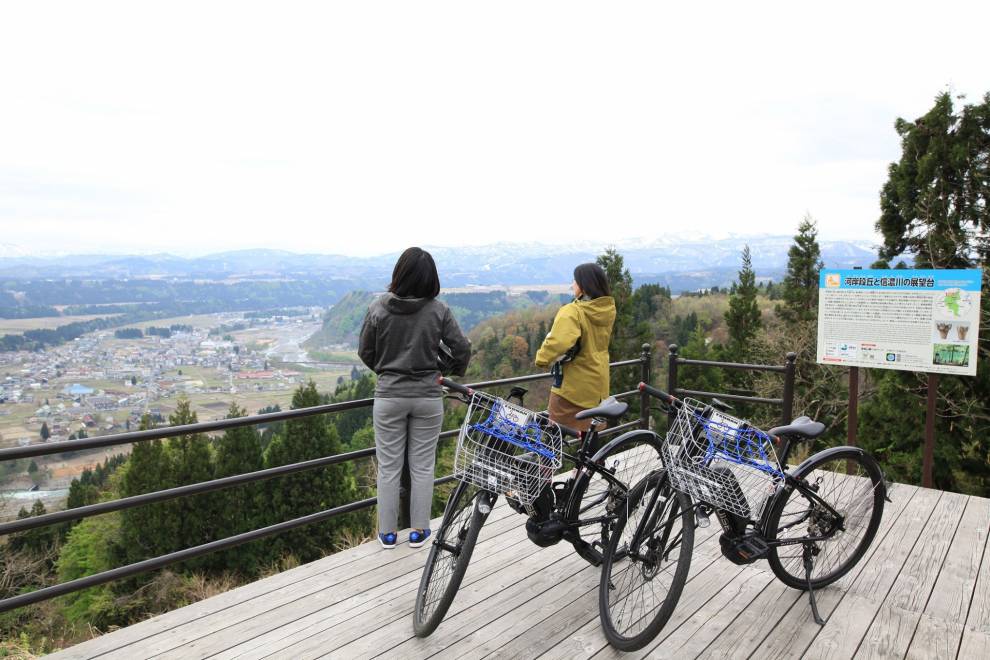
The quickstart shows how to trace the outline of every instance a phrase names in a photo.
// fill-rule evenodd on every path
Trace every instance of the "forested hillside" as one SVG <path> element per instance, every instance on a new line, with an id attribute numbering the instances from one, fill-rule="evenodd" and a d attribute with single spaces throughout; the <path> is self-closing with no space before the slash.
<path id="1" fill-rule="evenodd" d="M 511 310 L 563 302 L 568 297 L 543 291 L 531 291 L 509 294 L 503 291 L 488 292 L 448 293 L 440 295 L 440 299 L 447 303 L 462 329 L 467 332 L 485 319 L 497 316 Z M 324 320 L 322 328 L 305 343 L 306 348 L 316 349 L 337 346 L 356 347 L 360 328 L 369 304 L 375 299 L 375 294 L 362 291 L 356 291 L 348 294 L 329 310 Z"/>

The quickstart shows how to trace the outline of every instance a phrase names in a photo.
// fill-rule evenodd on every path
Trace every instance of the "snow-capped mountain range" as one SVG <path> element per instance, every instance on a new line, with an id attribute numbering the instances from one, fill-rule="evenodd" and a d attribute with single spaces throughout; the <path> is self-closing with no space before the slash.
<path id="1" fill-rule="evenodd" d="M 64 277 L 94 279 L 140 278 L 214 279 L 317 278 L 349 279 L 364 286 L 377 282 L 386 283 L 397 256 L 396 252 L 369 257 L 354 257 L 325 254 L 304 254 L 268 249 L 239 250 L 189 258 L 167 254 L 31 256 L 13 244 L 0 245 L 0 277 L 11 279 Z M 757 276 L 779 280 L 786 268 L 788 250 L 794 242 L 792 236 L 764 235 L 730 235 L 684 239 L 669 236 L 615 241 L 612 245 L 621 253 L 636 282 L 655 281 L 670 285 L 677 290 L 731 283 L 740 266 L 740 254 L 744 245 L 749 244 Z M 545 284 L 569 282 L 574 265 L 592 260 L 606 248 L 608 243 L 584 241 L 557 244 L 513 243 L 458 247 L 428 247 L 438 263 L 444 286 Z M 877 257 L 869 241 L 820 241 L 826 267 L 869 266 Z"/>

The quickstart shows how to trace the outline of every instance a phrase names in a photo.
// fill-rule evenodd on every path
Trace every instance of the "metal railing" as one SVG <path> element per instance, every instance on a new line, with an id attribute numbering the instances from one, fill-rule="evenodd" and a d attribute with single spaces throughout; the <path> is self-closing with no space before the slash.
<path id="1" fill-rule="evenodd" d="M 59 584 L 0 600 L 0 613 L 95 586 L 156 570 L 175 563 L 281 533 L 299 527 L 374 506 L 378 498 L 370 497 L 304 516 Z M 210 492 L 308 470 L 375 456 L 375 447 L 325 457 L 256 471 L 31 517 L 0 523 L 0 536 L 182 497 Z M 292 410 L 75 440 L 0 449 L 0 462 L 135 443 L 186 435 L 209 433 L 238 428 L 372 407 L 374 399 L 368 398 Z M 649 396 L 634 390 L 615 394 L 617 399 L 639 397 L 641 411 L 639 419 L 612 427 L 600 433 L 601 436 L 611 436 L 632 428 L 649 428 Z M 652 374 L 652 357 L 650 345 L 644 343 L 640 357 L 610 363 L 610 370 L 639 365 L 641 381 L 649 382 Z M 551 379 L 549 372 L 469 384 L 475 390 Z M 458 428 L 440 433 L 440 439 L 456 437 Z M 450 475 L 434 480 L 436 485 L 452 481 L 454 477 Z"/>
<path id="2" fill-rule="evenodd" d="M 687 396 L 709 398 L 715 397 L 729 401 L 734 401 L 775 405 L 781 406 L 781 422 L 783 426 L 792 422 L 796 353 L 790 352 L 785 355 L 785 365 L 762 365 L 701 360 L 682 358 L 678 355 L 678 345 L 672 344 L 669 348 L 668 379 L 668 392 L 678 396 Z M 760 371 L 784 373 L 784 379 L 782 398 L 771 398 L 734 394 L 718 393 L 678 388 L 678 373 L 680 365 L 691 365 L 749 371 Z"/>

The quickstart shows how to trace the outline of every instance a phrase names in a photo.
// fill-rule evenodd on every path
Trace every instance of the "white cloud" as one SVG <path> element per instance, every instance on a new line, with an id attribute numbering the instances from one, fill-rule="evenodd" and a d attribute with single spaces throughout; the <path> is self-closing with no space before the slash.
<path id="1" fill-rule="evenodd" d="M 822 236 L 871 238 L 887 163 L 899 156 L 893 119 L 923 114 L 946 84 L 975 100 L 990 89 L 984 66 L 988 4 L 834 3 L 819 8 L 787 3 L 711 3 L 673 8 L 657 3 L 508 2 L 498 3 L 169 3 L 70 3 L 0 7 L 0 215 L 4 242 L 35 250 L 204 252 L 246 246 L 367 255 L 419 244 L 478 244 L 501 240 L 565 241 L 728 231 L 790 233 L 807 210 L 820 219 Z"/>

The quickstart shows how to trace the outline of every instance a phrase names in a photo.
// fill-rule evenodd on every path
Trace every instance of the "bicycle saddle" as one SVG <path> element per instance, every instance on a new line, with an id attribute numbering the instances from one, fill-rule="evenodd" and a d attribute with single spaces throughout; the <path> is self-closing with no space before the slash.
<path id="1" fill-rule="evenodd" d="M 808 439 L 816 438 L 824 432 L 825 426 L 823 423 L 811 420 L 808 416 L 800 416 L 792 421 L 789 425 L 774 427 L 767 432 L 771 435 L 780 436 L 799 436 Z"/>
<path id="2" fill-rule="evenodd" d="M 575 419 L 580 420 L 595 417 L 617 418 L 622 416 L 628 410 L 628 404 L 624 402 L 619 402 L 613 397 L 609 397 L 602 402 L 599 406 L 579 412 L 575 415 Z"/>

